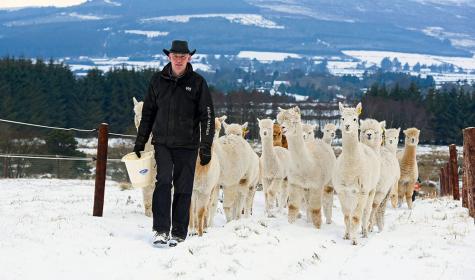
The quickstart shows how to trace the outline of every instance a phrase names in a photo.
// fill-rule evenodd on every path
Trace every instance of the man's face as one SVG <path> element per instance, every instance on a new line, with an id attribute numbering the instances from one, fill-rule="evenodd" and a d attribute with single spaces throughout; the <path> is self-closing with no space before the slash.
<path id="1" fill-rule="evenodd" d="M 177 75 L 181 75 L 185 71 L 187 64 L 190 60 L 191 58 L 190 54 L 176 53 L 170 53 L 168 57 L 171 62 L 172 66 L 172 71 Z"/>

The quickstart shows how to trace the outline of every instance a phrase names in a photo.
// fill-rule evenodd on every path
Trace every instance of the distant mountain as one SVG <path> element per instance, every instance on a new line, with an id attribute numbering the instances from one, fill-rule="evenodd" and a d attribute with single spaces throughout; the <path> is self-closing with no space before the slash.
<path id="1" fill-rule="evenodd" d="M 152 0 L 92 0 L 81 5 L 64 8 L 29 8 L 18 10 L 0 10 L 0 55 L 35 57 L 119 56 L 144 57 L 160 54 L 162 49 L 169 46 L 171 40 L 178 38 L 188 39 L 192 47 L 197 48 L 199 53 L 218 54 L 236 54 L 242 50 L 284 52 L 312 55 L 341 55 L 341 50 L 381 50 L 455 56 L 471 56 L 471 52 L 475 52 L 475 0 L 389 0 L 385 1 L 353 0 L 334 1 L 330 0 L 228 0 L 174 1 Z"/>

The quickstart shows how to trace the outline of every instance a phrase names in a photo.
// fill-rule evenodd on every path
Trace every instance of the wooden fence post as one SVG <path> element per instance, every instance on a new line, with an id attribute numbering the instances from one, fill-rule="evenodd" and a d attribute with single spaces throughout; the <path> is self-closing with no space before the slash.
<path id="1" fill-rule="evenodd" d="M 468 203 L 467 199 L 468 199 L 467 189 L 468 189 L 466 177 L 467 176 L 465 166 L 463 167 L 462 182 L 462 207 L 467 208 L 468 208 Z"/>
<path id="2" fill-rule="evenodd" d="M 102 217 L 103 212 L 104 198 L 105 187 L 106 171 L 107 158 L 108 144 L 108 124 L 102 123 L 99 128 L 98 135 L 97 159 L 96 164 L 95 192 L 94 197 L 94 203 L 93 216 Z"/>
<path id="3" fill-rule="evenodd" d="M 441 197 L 445 196 L 445 171 L 443 167 L 441 167 L 440 170 L 440 195 Z"/>
<path id="4" fill-rule="evenodd" d="M 451 193 L 450 188 L 450 166 L 449 162 L 447 162 L 444 167 L 445 179 L 445 195 L 449 195 Z"/>
<path id="5" fill-rule="evenodd" d="M 454 200 L 460 200 L 459 178 L 458 173 L 457 148 L 456 150 L 456 144 L 451 144 L 449 147 L 450 160 L 449 158 L 450 166 L 449 172 L 450 174 L 450 183 L 451 189 L 449 190 L 452 194 Z"/>
<path id="6" fill-rule="evenodd" d="M 464 165 L 466 177 L 467 195 L 467 199 L 470 217 L 471 216 L 475 218 L 475 127 L 465 128 L 463 132 L 464 152 Z"/>
<path id="7" fill-rule="evenodd" d="M 7 157 L 4 157 L 3 168 L 3 172 L 4 178 L 8 178 L 8 161 Z"/>

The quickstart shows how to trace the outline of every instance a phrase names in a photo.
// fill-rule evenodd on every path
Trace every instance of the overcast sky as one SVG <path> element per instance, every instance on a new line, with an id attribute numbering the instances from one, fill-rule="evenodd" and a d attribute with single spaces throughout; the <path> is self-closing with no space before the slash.
<path id="1" fill-rule="evenodd" d="M 77 5 L 85 2 L 88 0 L 0 0 L 0 8 L 16 8 L 32 6 L 51 6 L 64 7 L 68 6 Z"/>

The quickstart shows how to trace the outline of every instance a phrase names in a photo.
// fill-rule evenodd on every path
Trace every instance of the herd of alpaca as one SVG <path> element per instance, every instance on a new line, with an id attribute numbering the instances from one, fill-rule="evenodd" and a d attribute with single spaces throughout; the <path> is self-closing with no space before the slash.
<path id="1" fill-rule="evenodd" d="M 339 103 L 342 151 L 337 159 L 332 147 L 332 142 L 336 135 L 337 127 L 333 124 L 324 125 L 322 139 L 316 138 L 314 133 L 316 126 L 302 123 L 300 108 L 296 107 L 285 109 L 280 108 L 275 120 L 267 119 L 257 119 L 262 148 L 260 157 L 244 138 L 247 128 L 247 122 L 243 124 L 227 124 L 225 115 L 215 119 L 215 136 L 212 148 L 212 160 L 206 165 L 202 167 L 197 159 L 190 214 L 190 233 L 201 236 L 212 223 L 217 207 L 220 189 L 223 193 L 223 208 L 227 222 L 251 215 L 254 197 L 258 184 L 262 185 L 265 198 L 265 212 L 268 217 L 275 217 L 277 213 L 284 213 L 286 208 L 289 223 L 294 223 L 305 211 L 307 220 L 319 229 L 322 223 L 322 209 L 327 224 L 332 223 L 333 196 L 336 194 L 340 202 L 344 218 L 345 231 L 343 238 L 351 240 L 352 244 L 357 245 L 357 236 L 360 229 L 362 237 L 368 237 L 375 224 L 382 231 L 387 200 L 391 200 L 393 207 L 401 206 L 405 196 L 408 208 L 412 209 L 412 195 L 418 175 L 416 152 L 420 131 L 414 127 L 403 131 L 405 135 L 405 148 L 399 157 L 397 153 L 400 130 L 394 128 L 386 129 L 386 123 L 371 119 L 359 120 L 362 107 L 361 102 L 355 107 L 345 107 Z M 151 201 L 154 184 L 143 189 L 145 215 L 151 216 Z M 143 103 L 134 99 L 135 125 L 139 125 Z M 154 149 L 149 142 L 146 147 L 146 151 Z M 220 137 L 221 128 L 224 128 L 224 135 Z"/>

